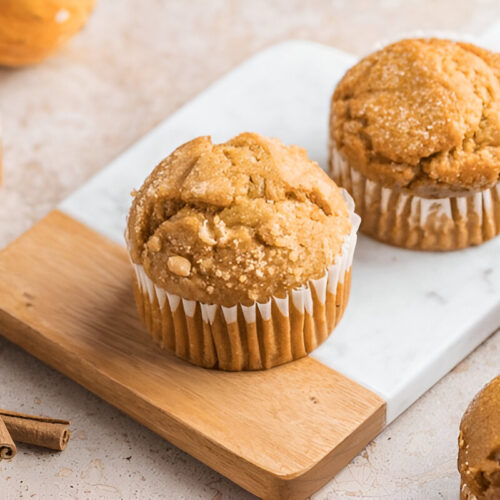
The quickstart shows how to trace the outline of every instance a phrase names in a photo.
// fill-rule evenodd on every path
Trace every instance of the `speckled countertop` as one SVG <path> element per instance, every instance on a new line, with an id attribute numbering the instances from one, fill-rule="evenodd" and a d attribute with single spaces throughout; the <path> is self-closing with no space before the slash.
<path id="1" fill-rule="evenodd" d="M 474 1 L 434 0 L 339 0 L 302 2 L 278 1 L 175 1 L 101 0 L 86 27 L 61 52 L 37 67 L 15 70 L 0 69 L 0 107 L 3 125 L 4 163 L 3 185 L 0 190 L 0 247 L 4 246 L 52 209 L 64 197 L 169 114 L 239 62 L 260 49 L 291 37 L 324 42 L 359 55 L 369 51 L 375 42 L 418 30 L 447 30 L 477 34 L 500 18 L 500 4 L 495 0 Z M 56 453 L 20 445 L 14 462 L 0 464 L 1 498 L 196 498 L 209 499 L 252 498 L 249 494 L 0 337 L 0 406 L 22 411 L 72 418 L 72 439 L 65 453 Z M 500 371 L 500 333 L 495 334 L 391 425 L 314 498 L 458 498 L 459 478 L 456 470 L 457 436 L 460 417 L 474 394 Z"/>

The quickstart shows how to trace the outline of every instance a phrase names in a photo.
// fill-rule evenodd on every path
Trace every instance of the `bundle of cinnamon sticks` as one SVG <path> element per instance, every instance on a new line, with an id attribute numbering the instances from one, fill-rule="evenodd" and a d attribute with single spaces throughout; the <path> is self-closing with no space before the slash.
<path id="1" fill-rule="evenodd" d="M 19 413 L 0 409 L 0 460 L 9 460 L 13 458 L 17 451 L 15 441 L 49 448 L 55 450 L 64 450 L 68 442 L 70 434 L 69 427 L 71 421 Z"/>

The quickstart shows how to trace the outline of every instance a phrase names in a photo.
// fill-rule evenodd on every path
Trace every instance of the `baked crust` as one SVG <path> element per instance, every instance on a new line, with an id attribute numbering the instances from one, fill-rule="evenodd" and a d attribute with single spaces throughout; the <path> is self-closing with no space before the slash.
<path id="1" fill-rule="evenodd" d="M 492 187 L 499 181 L 500 171 L 500 56 L 470 44 L 438 39 L 406 39 L 393 44 L 364 58 L 347 72 L 336 88 L 332 100 L 330 121 L 331 139 L 353 167 L 367 177 L 388 187 L 406 189 L 422 197 L 435 198 L 469 194 Z"/>
<path id="2" fill-rule="evenodd" d="M 228 306 L 266 300 L 272 295 L 282 297 L 290 290 L 322 276 L 342 250 L 342 245 L 351 228 L 348 209 L 340 190 L 319 166 L 308 158 L 305 150 L 295 146 L 286 147 L 278 139 L 269 139 L 254 133 L 244 133 L 223 144 L 214 145 L 209 137 L 199 137 L 181 146 L 157 166 L 134 197 L 128 220 L 128 237 L 131 257 L 134 262 L 142 265 L 153 282 L 167 291 L 187 299 Z"/>
<path id="3" fill-rule="evenodd" d="M 492 500 L 500 498 L 500 374 L 481 390 L 471 402 L 462 419 L 460 427 L 459 444 L 458 467 L 462 482 L 462 488 L 469 496 L 463 497 Z"/>

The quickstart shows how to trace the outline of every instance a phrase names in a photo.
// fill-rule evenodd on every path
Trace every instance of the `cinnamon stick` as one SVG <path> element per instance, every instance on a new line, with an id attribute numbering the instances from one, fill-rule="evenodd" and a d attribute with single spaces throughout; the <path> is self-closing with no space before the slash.
<path id="1" fill-rule="evenodd" d="M 64 450 L 69 440 L 70 433 L 69 429 L 70 421 L 26 414 L 0 409 L 0 417 L 13 440 L 25 443 L 60 451 Z"/>
<path id="2" fill-rule="evenodd" d="M 2 419 L 0 417 L 0 460 L 9 460 L 13 458 L 17 452 L 17 450 L 14 442 Z"/>

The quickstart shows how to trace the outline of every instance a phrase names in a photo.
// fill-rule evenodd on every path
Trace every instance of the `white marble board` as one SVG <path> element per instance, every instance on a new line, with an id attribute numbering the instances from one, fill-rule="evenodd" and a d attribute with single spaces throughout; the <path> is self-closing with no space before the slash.
<path id="1" fill-rule="evenodd" d="M 500 237 L 479 247 L 451 253 L 425 253 L 401 250 L 361 237 L 355 255 L 350 303 L 342 322 L 328 341 L 312 354 L 317 359 L 377 393 L 387 402 L 387 422 L 392 421 L 500 325 Z M 327 164 L 327 126 L 330 97 L 336 83 L 355 58 L 334 48 L 303 41 L 290 41 L 272 47 L 256 55 L 235 69 L 188 103 L 126 151 L 59 206 L 61 210 L 122 245 L 126 214 L 131 200 L 130 191 L 140 186 L 145 177 L 157 163 L 179 145 L 199 135 L 211 135 L 215 142 L 224 141 L 243 131 L 254 131 L 305 147 L 312 158 L 325 168 Z M 492 30 L 484 35 L 489 45 L 500 43 Z"/>

